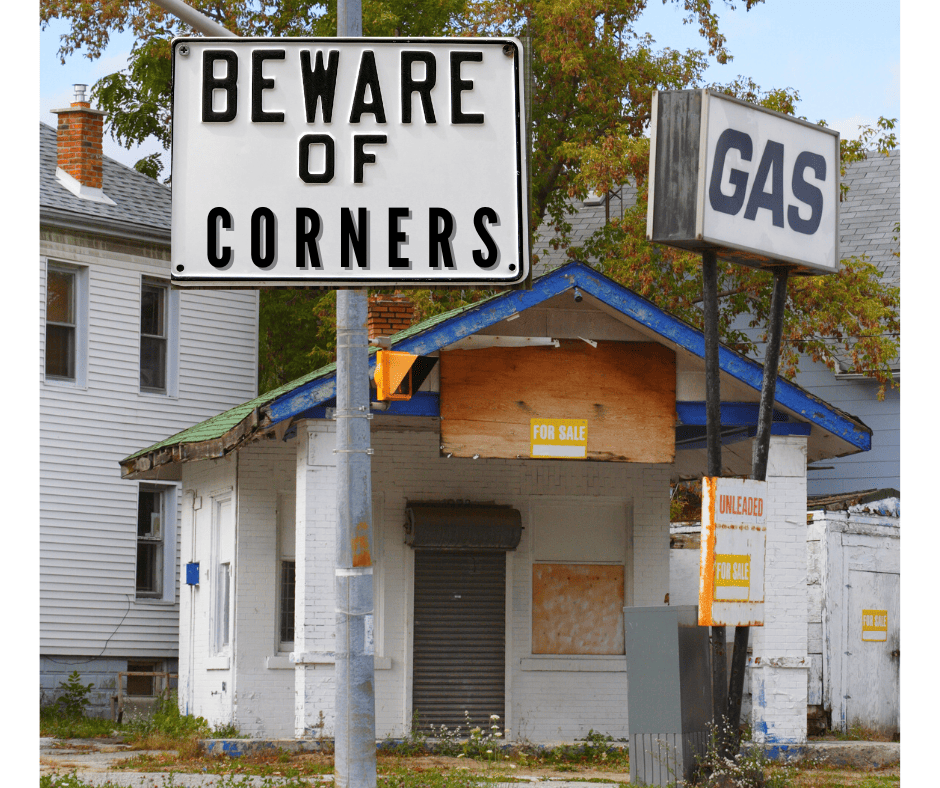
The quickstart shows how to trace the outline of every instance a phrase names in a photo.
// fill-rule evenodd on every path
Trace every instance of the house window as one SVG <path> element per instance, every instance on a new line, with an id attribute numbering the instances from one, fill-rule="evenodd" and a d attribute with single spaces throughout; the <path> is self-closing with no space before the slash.
<path id="1" fill-rule="evenodd" d="M 227 655 L 231 653 L 232 637 L 232 623 L 234 619 L 234 597 L 233 593 L 234 577 L 234 508 L 231 489 L 213 498 L 212 544 L 210 564 L 212 568 L 209 577 L 212 600 L 211 645 L 216 655 Z"/>
<path id="2" fill-rule="evenodd" d="M 71 380 L 75 380 L 77 327 L 76 314 L 76 271 L 50 267 L 47 276 L 46 305 L 46 336 L 45 373 L 49 377 Z"/>
<path id="3" fill-rule="evenodd" d="M 140 386 L 142 391 L 161 393 L 167 393 L 169 335 L 168 330 L 168 286 L 153 280 L 144 280 L 142 284 L 141 297 L 140 330 Z"/>
<path id="4" fill-rule="evenodd" d="M 230 612 L 231 590 L 231 563 L 221 563 L 218 568 L 217 619 L 217 628 L 216 632 L 217 638 L 216 651 L 222 651 L 230 645 Z"/>
<path id="5" fill-rule="evenodd" d="M 50 262 L 46 267 L 44 372 L 46 381 L 85 385 L 85 369 L 84 354 L 87 307 L 85 302 L 86 270 L 77 267 Z"/>
<path id="6" fill-rule="evenodd" d="M 295 518 L 296 499 L 294 493 L 279 493 L 277 507 L 277 576 L 278 580 L 277 617 L 276 625 L 278 652 L 293 652 L 295 635 L 294 623 L 295 607 L 295 587 L 296 583 Z"/>
<path id="7" fill-rule="evenodd" d="M 153 486 L 141 485 L 138 497 L 137 538 L 136 593 L 138 598 L 159 598 L 163 597 L 165 528 L 167 507 L 165 489 Z"/>
<path id="8" fill-rule="evenodd" d="M 281 561 L 280 599 L 279 610 L 280 617 L 279 626 L 279 636 L 281 650 L 291 650 L 293 646 L 294 634 L 295 588 L 295 561 Z"/>

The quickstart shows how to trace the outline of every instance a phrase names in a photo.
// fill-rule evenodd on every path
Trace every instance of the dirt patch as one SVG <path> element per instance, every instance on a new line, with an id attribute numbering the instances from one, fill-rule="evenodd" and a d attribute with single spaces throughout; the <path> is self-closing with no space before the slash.
<path id="1" fill-rule="evenodd" d="M 466 771 L 472 774 L 490 774 L 509 777 L 522 775 L 544 779 L 563 780 L 567 778 L 583 780 L 590 779 L 624 783 L 628 782 L 629 768 L 618 771 L 605 770 L 597 767 L 565 764 L 553 766 L 511 763 L 507 760 L 490 762 L 457 757 L 431 755 L 423 756 L 388 756 L 378 755 L 378 767 L 380 771 L 401 768 L 416 773 L 428 771 L 441 772 L 451 772 Z"/>

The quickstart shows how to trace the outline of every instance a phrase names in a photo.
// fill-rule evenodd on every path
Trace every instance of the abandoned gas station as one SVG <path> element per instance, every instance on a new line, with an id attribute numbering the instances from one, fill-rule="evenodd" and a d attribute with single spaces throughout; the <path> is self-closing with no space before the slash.
<path id="1" fill-rule="evenodd" d="M 367 618 L 365 652 L 374 654 L 376 736 L 404 736 L 412 726 L 486 724 L 497 714 L 509 740 L 572 741 L 594 730 L 626 738 L 628 723 L 624 608 L 669 605 L 669 483 L 706 475 L 704 342 L 701 332 L 583 264 L 571 263 L 535 280 L 530 290 L 513 290 L 398 332 L 390 348 L 419 356 L 413 395 L 370 409 L 373 528 L 357 547 L 373 568 L 374 610 Z M 336 370 L 331 365 L 146 448 L 121 462 L 124 477 L 180 485 L 180 706 L 217 724 L 232 723 L 252 738 L 331 736 L 335 701 L 335 636 L 334 563 L 337 513 Z M 764 626 L 753 629 L 747 670 L 754 740 L 783 745 L 806 742 L 806 464 L 871 448 L 867 426 L 780 377 L 776 383 L 768 472 Z M 722 476 L 749 476 L 763 367 L 726 347 L 720 347 Z"/>

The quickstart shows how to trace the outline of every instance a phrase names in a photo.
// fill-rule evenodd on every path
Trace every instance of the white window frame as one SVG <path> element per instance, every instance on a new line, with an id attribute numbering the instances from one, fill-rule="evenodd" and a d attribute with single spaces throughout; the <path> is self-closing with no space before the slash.
<path id="1" fill-rule="evenodd" d="M 216 656 L 232 656 L 233 650 L 235 615 L 234 594 L 235 586 L 235 547 L 234 543 L 235 523 L 235 503 L 233 491 L 229 490 L 212 495 L 212 532 L 211 559 L 207 579 L 210 585 L 211 599 L 211 644 L 212 654 Z M 231 507 L 229 532 L 223 532 L 221 510 L 226 503 Z"/>
<path id="2" fill-rule="evenodd" d="M 138 320 L 137 324 L 138 346 L 138 387 L 141 396 L 148 396 L 178 398 L 179 391 L 179 291 L 171 287 L 169 280 L 151 276 L 141 276 L 138 298 Z M 145 285 L 164 289 L 164 338 L 165 344 L 165 389 L 161 390 L 142 387 L 140 379 L 143 339 L 141 328 L 144 290 Z"/>
<path id="3" fill-rule="evenodd" d="M 151 542 L 160 544 L 158 560 L 159 568 L 160 588 L 155 592 L 136 592 L 136 557 L 135 561 L 135 596 L 138 603 L 174 604 L 176 596 L 177 533 L 179 489 L 179 484 L 164 484 L 149 482 L 142 482 L 138 484 L 137 503 L 134 522 L 137 549 L 138 553 L 141 543 Z M 140 503 L 140 494 L 143 490 L 157 492 L 161 495 L 162 510 L 161 517 L 161 535 L 159 539 L 152 539 L 138 535 L 138 518 Z"/>
<path id="4" fill-rule="evenodd" d="M 43 351 L 41 372 L 44 383 L 52 385 L 83 389 L 87 388 L 88 297 L 88 268 L 63 261 L 44 259 L 42 287 L 42 328 L 41 339 Z M 49 272 L 54 270 L 66 272 L 74 275 L 74 303 L 74 378 L 53 376 L 46 373 L 46 350 L 48 280 Z"/>

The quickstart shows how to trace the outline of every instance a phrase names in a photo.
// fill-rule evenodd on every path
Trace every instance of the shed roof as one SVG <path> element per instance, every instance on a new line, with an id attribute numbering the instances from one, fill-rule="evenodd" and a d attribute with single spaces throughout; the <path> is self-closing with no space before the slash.
<path id="1" fill-rule="evenodd" d="M 574 261 L 534 280 L 531 290 L 511 290 L 427 320 L 391 337 L 396 350 L 427 356 L 576 287 L 614 317 L 634 325 L 658 341 L 699 360 L 704 357 L 704 340 L 700 331 L 582 263 Z M 121 461 L 123 476 L 134 478 L 169 478 L 178 463 L 222 456 L 264 433 L 281 433 L 294 418 L 323 417 L 322 407 L 336 396 L 336 365 L 331 364 L 135 453 Z M 871 431 L 863 423 L 781 377 L 777 382 L 775 408 L 797 423 L 810 425 L 810 461 L 870 449 Z M 762 365 L 722 345 L 718 356 L 722 374 L 742 384 L 757 395 L 761 389 Z M 692 446 L 684 454 L 705 451 L 702 447 Z M 374 359 L 370 360 L 370 372 L 374 370 Z"/>
<path id="2" fill-rule="evenodd" d="M 40 224 L 92 231 L 103 234 L 170 244 L 171 191 L 169 187 L 103 155 L 103 192 L 113 201 L 114 205 L 79 198 L 63 186 L 56 177 L 57 159 L 57 131 L 40 121 L 40 146 L 39 167 L 40 189 Z"/>

